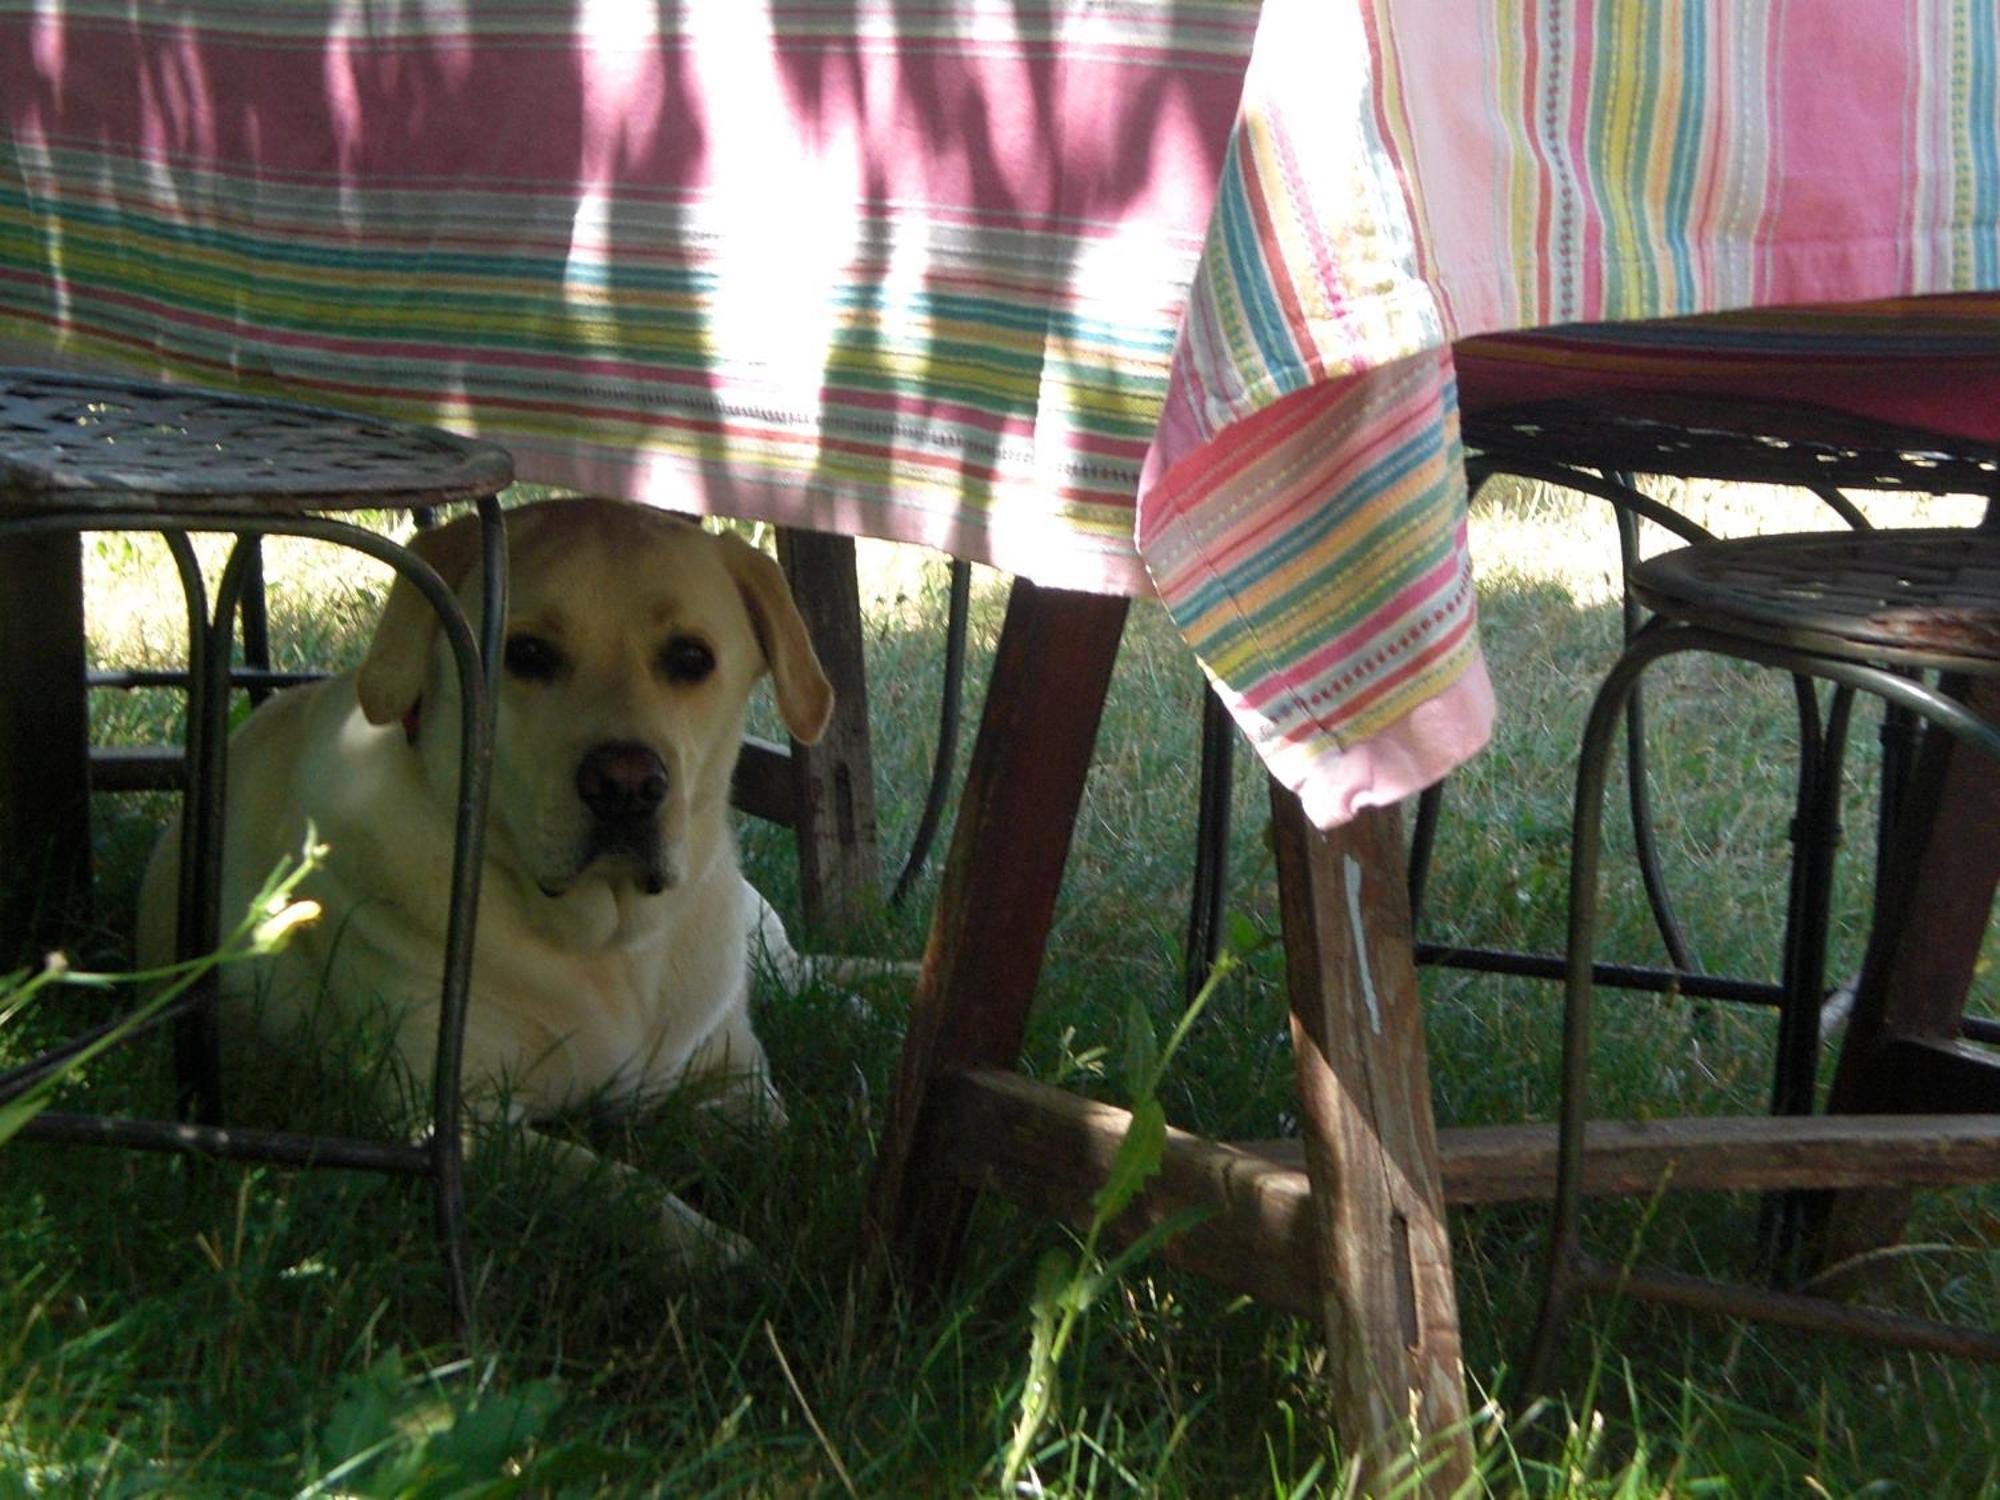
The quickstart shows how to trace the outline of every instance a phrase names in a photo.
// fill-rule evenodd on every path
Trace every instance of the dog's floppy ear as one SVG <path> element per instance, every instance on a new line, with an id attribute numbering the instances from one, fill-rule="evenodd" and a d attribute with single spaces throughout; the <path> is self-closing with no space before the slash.
<path id="1" fill-rule="evenodd" d="M 773 559 L 734 536 L 724 535 L 717 539 L 722 543 L 723 556 L 749 612 L 762 650 L 772 673 L 775 696 L 781 714 L 791 734 L 802 743 L 814 743 L 822 736 L 832 713 L 834 693 L 818 659 L 781 568 Z"/>
<path id="2" fill-rule="evenodd" d="M 440 627 L 436 612 L 415 585 L 398 572 L 387 598 L 382 616 L 357 675 L 357 694 L 364 713 L 370 723 L 381 725 L 399 721 L 417 705 L 425 683 L 430 647 Z M 477 514 L 466 514 L 441 527 L 416 532 L 405 545 L 438 573 L 447 586 L 456 590 L 477 563 L 481 552 L 480 525 Z"/>

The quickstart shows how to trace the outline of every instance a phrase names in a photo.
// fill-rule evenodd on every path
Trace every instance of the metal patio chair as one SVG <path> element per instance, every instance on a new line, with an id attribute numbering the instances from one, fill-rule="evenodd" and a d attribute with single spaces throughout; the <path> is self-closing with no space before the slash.
<path id="1" fill-rule="evenodd" d="M 151 531 L 166 539 L 186 599 L 189 657 L 178 947 L 183 959 L 212 951 L 218 937 L 222 815 L 235 622 L 257 573 L 256 539 L 269 535 L 300 536 L 344 546 L 388 564 L 411 581 L 440 616 L 464 701 L 455 847 L 430 1132 L 421 1142 L 364 1140 L 234 1128 L 223 1123 L 212 985 L 199 985 L 147 1018 L 143 1030 L 174 1022 L 181 1119 L 137 1119 L 48 1111 L 22 1131 L 27 1138 L 313 1166 L 352 1167 L 429 1178 L 453 1305 L 469 1342 L 472 1319 L 464 1234 L 459 1074 L 493 729 L 493 676 L 507 592 L 504 528 L 496 495 L 512 480 L 512 460 L 501 448 L 421 426 L 177 385 L 36 370 L 0 369 L 0 536 L 8 539 L 90 531 Z M 323 513 L 366 508 L 424 508 L 476 501 L 482 519 L 484 616 L 479 637 L 446 584 L 415 554 L 373 532 Z M 89 1029 L 0 1074 L 0 1101 L 20 1095 L 129 1022 L 123 1016 Z M 196 533 L 225 533 L 238 538 L 211 601 L 189 538 Z M 251 686 L 271 685 L 253 670 Z"/>
<path id="2" fill-rule="evenodd" d="M 2000 1334 L 1847 1305 L 1791 1289 L 1754 1288 L 1622 1266 L 1590 1254 L 1582 1244 L 1582 1199 L 1587 1191 L 1609 1190 L 1589 1153 L 1587 1126 L 1600 835 L 1609 758 L 1625 705 L 1646 667 L 1670 655 L 1701 651 L 1765 665 L 1836 688 L 1825 737 L 1836 759 L 1854 693 L 1872 694 L 1925 724 L 2000 759 L 2000 726 L 1963 703 L 1970 683 L 2000 676 L 2000 534 L 1984 529 L 1913 529 L 1767 536 L 1696 543 L 1641 562 L 1630 573 L 1633 595 L 1654 617 L 1637 632 L 1592 704 L 1579 764 L 1573 833 L 1557 1186 L 1542 1309 L 1526 1379 L 1531 1390 L 1545 1384 L 1577 1292 L 1606 1290 L 1987 1359 L 2000 1359 Z M 1798 1138 L 1774 1145 L 1768 1129 L 1738 1186 L 1806 1189 L 1992 1179 L 2000 1119 L 2000 1062 L 1969 1041 L 1991 1033 L 1961 1021 L 1957 1037 L 1910 1046 L 1877 1014 L 1871 1056 L 1894 1071 L 1900 1108 L 1957 1110 L 1954 1120 L 1827 1115 L 1797 1121 Z M 1878 891 L 1878 924 L 1862 980 L 1865 997 L 1881 966 L 1883 923 L 1902 923 L 1906 905 L 1885 914 Z M 1810 1073 L 1790 1106 L 1801 1116 L 1813 1105 Z M 1805 1055 L 1812 1046 L 1796 1027 L 1779 1044 Z M 1903 891 L 1901 902 L 1936 894 Z"/>

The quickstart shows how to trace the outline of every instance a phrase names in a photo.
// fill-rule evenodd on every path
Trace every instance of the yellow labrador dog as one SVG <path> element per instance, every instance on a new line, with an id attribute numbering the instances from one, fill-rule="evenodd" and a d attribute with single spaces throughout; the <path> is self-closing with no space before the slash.
<path id="1" fill-rule="evenodd" d="M 808 743 L 825 729 L 833 696 L 777 564 L 747 545 L 639 505 L 599 499 L 537 503 L 508 512 L 510 596 L 464 1069 L 469 1107 L 534 1120 L 589 1101 L 645 1101 L 700 1075 L 729 1075 L 737 1102 L 779 1114 L 747 1012 L 748 949 L 778 930 L 740 873 L 726 807 L 751 689 L 768 672 L 787 727 Z M 278 696 L 253 715 L 230 743 L 223 911 L 241 912 L 270 870 L 314 829 L 327 852 L 304 889 L 325 911 L 260 972 L 225 976 L 224 1030 L 280 1046 L 308 1046 L 332 1032 L 385 1035 L 410 1080 L 428 1080 L 434 1051 L 457 777 L 458 703 L 455 673 L 431 608 L 399 579 L 359 670 Z M 478 523 L 471 517 L 416 537 L 413 545 L 479 619 Z M 140 905 L 141 949 L 154 958 L 172 950 L 177 833 L 169 831 L 147 874 Z M 661 1190 L 661 1225 L 674 1252 L 728 1258 L 742 1243 Z"/>

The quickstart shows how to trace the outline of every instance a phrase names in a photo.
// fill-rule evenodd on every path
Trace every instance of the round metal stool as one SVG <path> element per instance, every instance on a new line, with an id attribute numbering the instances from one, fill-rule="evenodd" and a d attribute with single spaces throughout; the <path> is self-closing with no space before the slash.
<path id="1" fill-rule="evenodd" d="M 223 801 L 234 623 L 263 535 L 299 536 L 345 546 L 382 561 L 410 581 L 439 614 L 464 698 L 454 856 L 430 1132 L 420 1143 L 355 1140 L 222 1126 L 212 985 L 195 987 L 145 1023 L 176 1022 L 184 1121 L 148 1120 L 46 1112 L 29 1123 L 23 1136 L 284 1163 L 362 1168 L 429 1177 L 454 1308 L 469 1342 L 472 1326 L 464 1237 L 459 1078 L 493 731 L 495 669 L 506 598 L 504 529 L 496 496 L 512 479 L 512 460 L 502 448 L 425 427 L 191 387 L 44 371 L 0 369 L 0 539 L 92 531 L 152 531 L 165 538 L 185 593 L 189 642 L 186 765 L 177 944 L 182 959 L 210 952 L 218 940 Z M 369 508 L 420 508 L 474 500 L 482 517 L 484 616 L 478 639 L 449 587 L 421 558 L 372 531 L 318 513 Z M 0 1075 L 0 1102 L 19 1095 L 122 1028 L 113 1020 Z M 209 531 L 237 537 L 211 604 L 189 537 Z"/>
<path id="2" fill-rule="evenodd" d="M 1581 1243 L 1600 831 L 1609 757 L 1624 705 L 1645 668 L 1667 655 L 1697 651 L 1744 659 L 1879 697 L 2000 760 L 2000 730 L 1942 689 L 1930 687 L 1911 670 L 1944 673 L 1942 680 L 2000 676 L 2000 533 L 1954 529 L 1793 534 L 1701 543 L 1641 562 L 1632 572 L 1633 593 L 1654 615 L 1621 656 L 1593 702 L 1579 762 L 1573 830 L 1557 1187 L 1542 1310 L 1527 1373 L 1530 1389 L 1546 1382 L 1572 1299 L 1579 1290 L 1613 1290 L 1988 1359 L 2000 1359 L 2000 1335 L 1833 1303 L 1801 1293 L 1759 1289 L 1752 1297 L 1724 1284 L 1612 1265 L 1586 1254 Z M 1809 1175 L 1786 1184 L 1782 1167 L 1762 1178 L 1764 1187 L 1813 1185 Z M 1818 1133 L 1820 1148 L 1840 1151 L 1838 1130 Z"/>

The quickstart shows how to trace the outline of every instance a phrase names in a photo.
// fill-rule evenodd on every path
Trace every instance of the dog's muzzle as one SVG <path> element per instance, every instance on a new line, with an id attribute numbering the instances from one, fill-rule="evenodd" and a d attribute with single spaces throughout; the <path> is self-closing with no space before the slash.
<path id="1" fill-rule="evenodd" d="M 639 742 L 619 741 L 600 744 L 587 751 L 579 763 L 575 781 L 577 794 L 590 814 L 584 863 L 607 857 L 632 863 L 638 869 L 641 887 L 650 895 L 663 891 L 668 883 L 664 865 L 660 814 L 670 787 L 668 768 L 656 752 Z"/>

